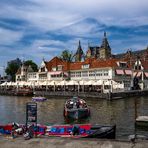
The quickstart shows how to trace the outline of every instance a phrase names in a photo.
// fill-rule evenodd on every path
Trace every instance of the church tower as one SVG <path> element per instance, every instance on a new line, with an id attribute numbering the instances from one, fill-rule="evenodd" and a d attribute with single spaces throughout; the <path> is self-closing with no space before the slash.
<path id="1" fill-rule="evenodd" d="M 85 55 L 84 57 L 84 53 L 81 47 L 81 44 L 79 39 L 79 42 L 77 50 L 74 56 L 75 60 L 75 62 L 79 62 L 83 60 L 81 59 L 84 59 Z"/>
<path id="2" fill-rule="evenodd" d="M 104 32 L 104 38 L 103 38 L 101 46 L 99 50 L 99 54 L 100 58 L 106 59 L 111 57 L 111 49 L 107 39 L 106 32 Z"/>

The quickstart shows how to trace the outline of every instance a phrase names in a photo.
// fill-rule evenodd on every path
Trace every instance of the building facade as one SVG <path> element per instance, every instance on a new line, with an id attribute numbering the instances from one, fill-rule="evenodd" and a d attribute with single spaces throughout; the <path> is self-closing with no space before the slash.
<path id="1" fill-rule="evenodd" d="M 108 41 L 106 34 L 105 32 L 104 34 L 104 38 L 103 38 L 101 46 L 91 47 L 90 46 L 85 55 L 82 49 L 80 41 L 79 42 L 77 50 L 75 54 L 74 53 L 75 61 L 71 62 L 67 62 L 57 57 L 55 57 L 49 61 L 45 61 L 45 60 L 42 61 L 40 66 L 38 72 L 34 72 L 23 66 L 23 64 L 21 68 L 16 75 L 16 81 L 40 82 L 51 81 L 57 81 L 59 82 L 64 80 L 67 81 L 71 80 L 79 82 L 82 81 L 97 81 L 102 80 L 104 84 L 108 82 L 112 83 L 115 82 L 122 85 L 121 86 L 125 89 L 123 90 L 136 89 L 140 89 L 148 88 L 148 48 L 147 48 L 143 50 L 133 52 L 129 49 L 126 53 L 115 55 L 114 56 L 111 52 L 111 48 Z M 135 84 L 136 81 L 138 81 L 138 84 Z M 110 85 L 112 84 L 107 84 Z"/>

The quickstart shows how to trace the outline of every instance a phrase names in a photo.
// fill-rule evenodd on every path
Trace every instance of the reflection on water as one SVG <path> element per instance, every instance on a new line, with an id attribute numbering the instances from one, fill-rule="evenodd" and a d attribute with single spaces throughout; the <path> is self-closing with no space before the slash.
<path id="1" fill-rule="evenodd" d="M 81 120 L 73 121 L 66 121 L 63 116 L 64 102 L 65 104 L 66 99 L 64 98 L 55 98 L 51 97 L 46 100 L 48 101 L 36 103 L 38 104 L 38 123 L 45 124 L 50 124 L 57 123 L 55 124 L 70 123 L 82 123 L 103 124 L 116 124 L 117 126 L 117 138 L 127 138 L 129 134 L 134 134 L 134 130 L 135 110 L 135 98 L 129 98 L 113 101 L 102 100 L 94 99 L 85 99 L 90 108 L 91 112 L 91 116 L 89 118 Z M 12 122 L 25 123 L 26 119 L 26 103 L 31 101 L 31 97 L 26 97 L 6 96 L 0 96 L 0 124 L 4 124 Z M 137 110 L 138 115 L 148 115 L 148 98 L 146 97 L 136 98 Z M 144 132 L 138 131 L 144 134 L 146 134 L 146 132 Z"/>

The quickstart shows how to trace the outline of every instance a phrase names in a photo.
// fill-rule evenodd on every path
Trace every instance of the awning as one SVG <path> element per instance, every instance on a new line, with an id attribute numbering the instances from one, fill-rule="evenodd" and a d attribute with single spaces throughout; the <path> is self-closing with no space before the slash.
<path id="1" fill-rule="evenodd" d="M 58 75 L 62 74 L 66 76 L 68 76 L 68 73 L 67 72 L 57 71 L 52 71 L 54 72 L 49 72 L 50 75 Z"/>
<path id="2" fill-rule="evenodd" d="M 143 72 L 138 72 L 137 76 L 135 77 L 140 77 L 142 73 Z"/>
<path id="3" fill-rule="evenodd" d="M 49 72 L 50 75 L 59 75 L 63 72 L 59 71 L 52 71 L 54 72 Z"/>
<path id="4" fill-rule="evenodd" d="M 63 72 L 64 75 L 67 76 L 68 76 L 68 73 L 67 72 Z"/>
<path id="5" fill-rule="evenodd" d="M 148 72 L 146 72 L 144 73 L 147 78 L 148 76 Z"/>
<path id="6" fill-rule="evenodd" d="M 125 74 L 128 75 L 132 75 L 132 71 L 130 70 L 125 70 Z"/>
<path id="7" fill-rule="evenodd" d="M 122 70 L 120 70 L 116 69 L 116 74 L 120 75 L 124 75 L 124 71 Z"/>

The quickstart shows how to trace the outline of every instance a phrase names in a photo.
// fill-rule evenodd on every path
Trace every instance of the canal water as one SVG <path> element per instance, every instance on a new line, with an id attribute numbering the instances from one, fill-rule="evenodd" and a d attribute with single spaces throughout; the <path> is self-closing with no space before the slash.
<path id="1" fill-rule="evenodd" d="M 47 101 L 37 103 L 38 109 L 38 123 L 49 125 L 47 124 L 55 124 L 76 123 L 85 123 L 100 124 L 105 125 L 116 124 L 117 128 L 117 139 L 128 139 L 128 136 L 135 133 L 139 134 L 143 134 L 148 136 L 146 131 L 139 130 L 135 130 L 134 121 L 135 123 L 135 114 L 140 115 L 148 115 L 148 97 L 131 98 L 127 98 L 118 100 L 108 101 L 107 100 L 90 98 L 85 99 L 90 108 L 91 112 L 91 116 L 88 119 L 76 121 L 68 121 L 64 120 L 63 114 L 63 110 L 64 104 L 67 98 L 49 97 Z M 26 122 L 26 104 L 27 102 L 31 102 L 32 98 L 30 97 L 5 96 L 0 96 L 0 124 L 5 124 L 13 122 L 24 123 Z"/>

